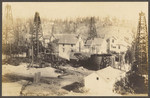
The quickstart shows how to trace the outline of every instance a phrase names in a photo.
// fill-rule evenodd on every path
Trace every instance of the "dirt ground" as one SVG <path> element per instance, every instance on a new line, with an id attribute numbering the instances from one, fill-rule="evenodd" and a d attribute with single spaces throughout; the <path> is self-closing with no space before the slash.
<path id="1" fill-rule="evenodd" d="M 60 66 L 56 68 L 51 67 L 39 68 L 32 68 L 28 69 L 27 66 L 30 64 L 28 63 L 21 63 L 17 66 L 6 64 L 5 63 L 2 67 L 2 96 L 121 96 L 121 95 L 113 93 L 107 94 L 109 93 L 104 92 L 98 93 L 89 92 L 88 90 L 84 88 L 83 79 L 86 76 L 94 72 L 93 70 L 89 70 L 85 68 L 81 67 L 73 67 L 69 65 L 70 64 L 64 66 Z M 41 78 L 39 83 L 33 83 L 33 78 L 35 73 L 38 73 L 36 72 L 41 72 Z"/>
<path id="2" fill-rule="evenodd" d="M 58 66 L 60 67 L 56 69 L 51 67 L 39 68 L 33 68 L 27 69 L 28 63 L 21 63 L 21 64 L 17 66 L 9 65 L 10 64 L 4 65 L 2 67 L 2 91 L 3 91 L 2 95 L 5 96 L 20 96 L 18 95 L 27 96 L 38 96 L 36 95 L 43 96 L 53 96 L 64 95 L 70 93 L 72 89 L 70 89 L 71 84 L 75 83 L 75 82 L 79 84 L 82 83 L 83 77 L 93 72 L 93 71 L 85 69 L 86 68 L 80 67 L 76 68 L 69 65 L 63 66 Z M 34 73 L 36 73 L 37 72 L 41 72 L 41 78 L 40 83 L 34 84 L 33 81 Z"/>

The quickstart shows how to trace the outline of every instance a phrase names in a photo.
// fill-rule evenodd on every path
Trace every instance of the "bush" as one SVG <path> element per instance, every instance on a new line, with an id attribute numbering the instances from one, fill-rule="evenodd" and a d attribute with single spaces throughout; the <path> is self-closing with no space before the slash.
<path id="1" fill-rule="evenodd" d="M 81 53 L 77 53 L 73 54 L 75 55 L 78 60 L 77 60 L 79 65 L 84 66 L 88 66 L 89 64 L 89 54 Z"/>
<path id="2" fill-rule="evenodd" d="M 134 93 L 134 91 L 129 85 L 129 83 L 127 77 L 126 77 L 122 79 L 121 80 L 116 82 L 114 86 L 114 90 L 112 90 L 119 94 L 120 94 L 124 95 L 122 94 Z"/>
<path id="3" fill-rule="evenodd" d="M 50 54 L 44 54 L 43 59 L 44 63 L 45 62 L 51 63 L 52 67 L 63 65 L 63 66 L 67 64 L 68 64 L 68 60 L 62 58 L 58 56 Z"/>
<path id="4" fill-rule="evenodd" d="M 114 86 L 114 91 L 116 91 L 118 93 L 122 94 L 135 93 L 139 93 L 137 94 L 141 93 L 140 94 L 148 93 L 148 88 L 144 82 L 144 80 L 145 78 L 141 76 L 137 75 L 139 74 L 131 73 L 131 72 L 127 74 L 125 78 L 121 79 L 121 80 L 116 82 Z"/>

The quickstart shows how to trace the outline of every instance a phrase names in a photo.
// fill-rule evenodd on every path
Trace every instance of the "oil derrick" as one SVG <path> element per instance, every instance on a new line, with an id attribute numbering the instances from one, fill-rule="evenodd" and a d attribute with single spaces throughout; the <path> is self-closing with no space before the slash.
<path id="1" fill-rule="evenodd" d="M 2 42 L 5 47 L 6 45 L 5 50 L 8 52 L 5 54 L 9 54 L 11 57 L 11 45 L 14 41 L 14 37 L 13 22 L 13 18 L 12 13 L 11 6 L 7 4 L 5 7 L 4 18 L 3 22 L 4 21 L 3 29 L 2 38 Z"/>
<path id="2" fill-rule="evenodd" d="M 90 21 L 89 30 L 90 28 L 89 33 L 88 39 L 94 39 L 97 35 L 95 23 L 95 18 L 93 17 L 91 17 Z"/>
<path id="3" fill-rule="evenodd" d="M 35 13 L 34 22 L 33 26 L 34 25 L 33 27 L 32 38 L 32 40 L 33 52 L 35 60 L 37 60 L 37 59 L 39 52 L 39 39 L 43 36 L 42 31 L 41 22 L 40 17 L 38 12 Z"/>
<path id="4" fill-rule="evenodd" d="M 142 11 L 140 14 L 139 12 L 139 20 L 137 33 L 136 40 L 136 45 L 135 56 L 136 61 L 137 59 L 138 68 L 138 72 L 140 75 L 147 74 L 148 74 L 148 36 L 147 27 L 145 15 Z"/>

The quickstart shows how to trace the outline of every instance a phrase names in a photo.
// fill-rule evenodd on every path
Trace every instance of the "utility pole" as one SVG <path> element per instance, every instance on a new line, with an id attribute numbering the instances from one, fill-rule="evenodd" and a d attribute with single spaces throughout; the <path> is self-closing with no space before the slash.
<path id="1" fill-rule="evenodd" d="M 142 11 L 140 14 L 139 12 L 139 20 L 137 33 L 136 40 L 136 44 L 135 57 L 137 61 L 138 65 L 138 71 L 140 75 L 147 74 L 148 74 L 148 36 L 147 27 L 145 15 Z"/>

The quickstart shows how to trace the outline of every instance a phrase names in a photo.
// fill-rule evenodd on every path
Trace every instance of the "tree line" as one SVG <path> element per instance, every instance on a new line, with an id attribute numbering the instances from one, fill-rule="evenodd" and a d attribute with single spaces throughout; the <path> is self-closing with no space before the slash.
<path id="1" fill-rule="evenodd" d="M 42 31 L 43 35 L 57 34 L 59 33 L 60 34 L 79 34 L 83 35 L 84 38 L 82 39 L 87 39 L 90 35 L 91 37 L 91 27 L 90 29 L 91 23 L 91 17 L 79 17 L 75 18 L 57 19 L 50 19 L 42 18 L 41 16 L 41 21 Z M 3 48 L 3 53 L 8 54 L 10 49 L 11 44 L 14 47 L 12 48 L 11 49 L 11 53 L 17 54 L 20 53 L 27 51 L 28 48 L 30 48 L 31 40 L 31 35 L 34 31 L 33 32 L 34 24 L 33 26 L 34 19 L 32 18 L 25 19 L 17 18 L 18 19 L 14 19 L 13 28 L 14 35 L 13 38 L 15 41 L 12 43 L 8 45 L 4 45 L 3 41 L 2 40 Z M 98 17 L 92 17 L 92 18 L 94 21 L 95 28 L 97 31 L 97 28 L 101 28 L 109 26 L 130 26 L 131 23 L 127 20 L 119 20 L 119 19 L 115 17 L 111 17 L 107 16 L 108 17 L 102 17 L 104 18 Z M 3 25 L 3 30 L 5 27 L 5 25 Z M 95 32 L 94 29 L 93 31 Z M 4 33 L 4 30 L 3 31 Z"/>

